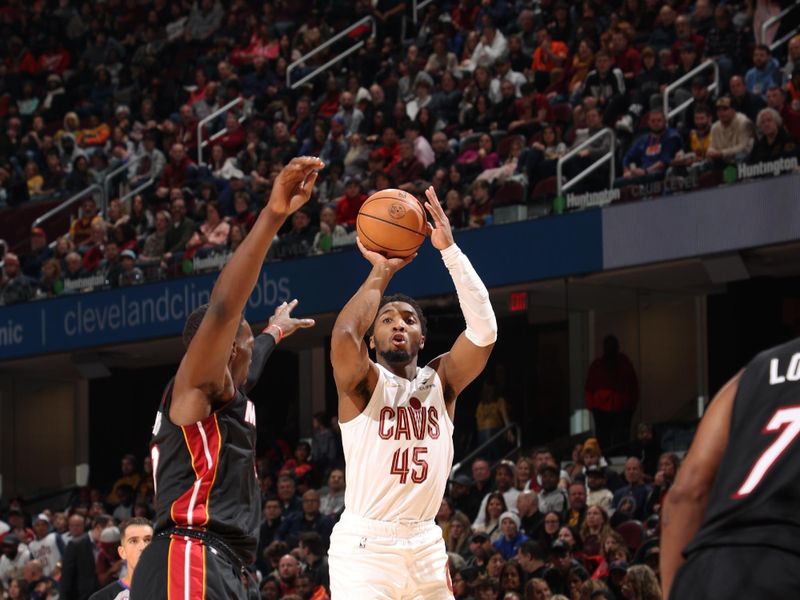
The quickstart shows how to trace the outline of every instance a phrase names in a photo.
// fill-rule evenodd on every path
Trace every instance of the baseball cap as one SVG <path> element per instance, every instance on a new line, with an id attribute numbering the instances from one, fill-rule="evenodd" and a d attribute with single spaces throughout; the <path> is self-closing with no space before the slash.
<path id="1" fill-rule="evenodd" d="M 553 543 L 551 547 L 551 552 L 558 554 L 565 554 L 569 552 L 570 548 L 568 544 L 564 541 L 560 539 L 556 539 Z"/>
<path id="2" fill-rule="evenodd" d="M 468 487 L 472 485 L 472 479 L 468 476 L 464 474 L 460 474 L 462 475 L 457 475 L 450 480 L 450 482 L 460 485 L 466 486 Z"/>
<path id="3" fill-rule="evenodd" d="M 46 514 L 42 513 L 39 514 L 33 518 L 32 523 L 35 524 L 39 522 L 45 522 L 49 524 L 50 520 Z"/>
<path id="4" fill-rule="evenodd" d="M 105 543 L 114 543 L 119 542 L 121 538 L 119 529 L 115 526 L 111 526 L 106 528 L 102 530 L 100 537 L 100 542 Z"/>
<path id="5" fill-rule="evenodd" d="M 129 258 L 133 260 L 136 260 L 136 255 L 134 251 L 129 249 L 125 250 L 120 253 L 120 258 Z"/>
<path id="6" fill-rule="evenodd" d="M 605 475 L 604 470 L 597 465 L 590 465 L 586 470 L 587 476 L 594 475 L 601 477 Z"/>
<path id="7" fill-rule="evenodd" d="M 470 542 L 478 542 L 485 541 L 490 539 L 490 537 L 487 533 L 483 532 L 475 532 L 470 539 Z"/>
<path id="8" fill-rule="evenodd" d="M 616 571 L 620 571 L 624 573 L 628 571 L 628 565 L 627 561 L 623 560 L 617 560 L 619 561 L 614 561 L 610 564 L 609 569 L 609 573 Z"/>
<path id="9" fill-rule="evenodd" d="M 14 546 L 18 545 L 22 542 L 17 535 L 12 532 L 8 532 L 3 538 L 2 543 L 7 545 Z"/>
<path id="10" fill-rule="evenodd" d="M 592 437 L 587 439 L 584 443 L 582 448 L 582 452 L 592 451 L 594 453 L 600 455 L 600 450 L 599 443 L 597 439 Z"/>
<path id="11" fill-rule="evenodd" d="M 33 227 L 31 230 L 31 235 L 40 236 L 45 236 L 46 234 L 43 228 L 39 227 Z"/>
<path id="12" fill-rule="evenodd" d="M 731 98 L 727 96 L 723 96 L 719 98 L 718 98 L 715 104 L 716 108 L 730 108 L 731 106 Z"/>

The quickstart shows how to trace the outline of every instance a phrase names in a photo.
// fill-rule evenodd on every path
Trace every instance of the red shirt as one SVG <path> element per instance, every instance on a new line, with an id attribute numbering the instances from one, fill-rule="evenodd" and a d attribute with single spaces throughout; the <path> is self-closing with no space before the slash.
<path id="1" fill-rule="evenodd" d="M 635 77 L 641 70 L 641 57 L 638 51 L 633 48 L 629 47 L 623 52 L 612 56 L 614 64 L 624 73 L 630 73 L 632 72 Z"/>
<path id="2" fill-rule="evenodd" d="M 635 409 L 638 402 L 638 380 L 633 366 L 628 357 L 620 353 L 608 367 L 604 358 L 597 358 L 590 366 L 585 387 L 585 396 L 587 408 L 591 410 L 596 409 L 609 412 L 616 412 Z"/>
<path id="3" fill-rule="evenodd" d="M 336 202 L 336 223 L 342 225 L 354 227 L 359 210 L 367 198 L 366 194 L 361 193 L 356 197 L 351 199 L 344 195 Z"/>

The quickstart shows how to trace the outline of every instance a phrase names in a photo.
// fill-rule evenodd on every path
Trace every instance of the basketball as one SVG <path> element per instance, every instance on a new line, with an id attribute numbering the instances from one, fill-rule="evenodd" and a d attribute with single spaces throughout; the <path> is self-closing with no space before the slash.
<path id="1" fill-rule="evenodd" d="M 427 222 L 424 207 L 416 197 L 404 191 L 396 189 L 385 189 L 374 193 L 362 204 L 357 217 L 356 226 L 359 239 L 366 248 L 391 258 L 395 257 L 404 258 L 413 254 L 425 240 Z"/>

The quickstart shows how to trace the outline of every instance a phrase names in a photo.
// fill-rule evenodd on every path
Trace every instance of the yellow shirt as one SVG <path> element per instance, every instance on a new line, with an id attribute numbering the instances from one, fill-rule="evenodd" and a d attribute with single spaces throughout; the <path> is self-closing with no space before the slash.
<path id="1" fill-rule="evenodd" d="M 489 403 L 483 402 L 479 402 L 476 409 L 476 421 L 478 430 L 499 429 L 505 425 L 503 418 L 503 413 L 507 413 L 507 402 L 501 397 Z"/>

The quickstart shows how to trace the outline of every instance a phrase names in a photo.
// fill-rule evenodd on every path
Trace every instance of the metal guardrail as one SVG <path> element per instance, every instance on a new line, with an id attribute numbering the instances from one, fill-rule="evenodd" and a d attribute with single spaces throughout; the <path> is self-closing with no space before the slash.
<path id="1" fill-rule="evenodd" d="M 128 170 L 142 160 L 145 155 L 140 155 L 132 158 L 132 160 L 128 160 L 113 169 L 106 174 L 103 181 L 103 190 L 104 192 L 102 205 L 101 209 L 104 214 L 110 198 L 110 191 L 111 181 L 119 174 Z"/>
<path id="2" fill-rule="evenodd" d="M 466 456 L 452 466 L 450 474 L 451 479 L 455 474 L 459 470 L 473 459 L 478 456 L 488 447 L 502 436 L 504 436 L 508 431 L 513 430 L 515 434 L 515 447 L 504 456 L 503 459 L 514 453 L 518 452 L 521 447 L 521 428 L 517 423 L 513 422 L 501 429 L 488 440 L 476 448 Z M 490 468 L 494 469 L 496 464 Z"/>
<path id="3" fill-rule="evenodd" d="M 231 109 L 244 102 L 244 99 L 240 96 L 220 108 L 199 121 L 197 128 L 197 166 L 203 166 L 204 164 L 202 157 L 203 148 L 226 133 L 228 128 L 224 128 L 214 134 L 207 140 L 203 142 L 203 129 L 205 125 Z M 246 118 L 244 114 L 238 118 L 240 123 Z"/>
<path id="4" fill-rule="evenodd" d="M 155 178 L 150 177 L 142 184 L 134 189 L 129 191 L 120 198 L 121 203 L 125 203 L 125 202 L 151 185 L 155 182 Z"/>
<path id="5" fill-rule="evenodd" d="M 300 79 L 292 84 L 291 78 L 291 74 L 294 69 L 302 64 L 307 60 L 321 52 L 353 31 L 369 23 L 371 27 L 370 37 L 374 37 L 376 32 L 376 25 L 373 16 L 366 16 L 312 50 L 293 62 L 287 67 L 286 74 L 286 85 L 293 89 L 295 89 L 318 75 L 329 67 L 355 52 L 365 45 L 364 40 L 360 40 L 353 45 Z"/>
<path id="6" fill-rule="evenodd" d="M 94 191 L 99 192 L 102 196 L 104 192 L 103 188 L 98 184 L 93 184 L 79 192 L 37 218 L 33 223 L 31 227 L 37 227 L 54 216 Z"/>
<path id="7" fill-rule="evenodd" d="M 563 156 L 558 159 L 556 169 L 557 196 L 561 196 L 565 192 L 607 162 L 610 162 L 610 178 L 609 189 L 613 188 L 615 177 L 614 159 L 616 148 L 616 138 L 611 128 L 604 128 L 593 135 L 569 151 Z M 609 151 L 573 178 L 568 181 L 566 185 L 562 185 L 563 179 L 563 164 L 568 160 L 576 155 L 582 150 L 588 147 L 597 140 L 609 135 L 611 142 Z"/>
<path id="8" fill-rule="evenodd" d="M 794 4 L 784 9 L 779 13 L 769 18 L 762 23 L 761 30 L 761 40 L 763 44 L 765 39 L 766 39 L 767 31 L 772 25 L 780 21 L 785 16 L 800 5 L 800 0 L 795 0 Z M 774 41 L 769 45 L 770 51 L 773 51 L 781 46 L 794 36 L 800 29 L 800 27 L 797 27 L 779 39 Z"/>
<path id="9" fill-rule="evenodd" d="M 663 110 L 666 117 L 667 121 L 680 114 L 688 108 L 694 101 L 693 97 L 685 101 L 680 105 L 670 110 L 669 105 L 669 94 L 674 90 L 682 86 L 685 82 L 690 80 L 700 73 L 713 68 L 714 75 L 714 79 L 712 83 L 707 86 L 708 91 L 712 93 L 720 89 L 719 84 L 719 67 L 716 61 L 709 59 L 667 86 L 663 93 Z"/>
<path id="10" fill-rule="evenodd" d="M 433 2 L 433 0 L 424 0 L 420 1 L 416 0 L 413 0 L 412 7 L 412 13 L 414 26 L 418 24 L 418 15 L 419 11 L 425 7 Z"/>

